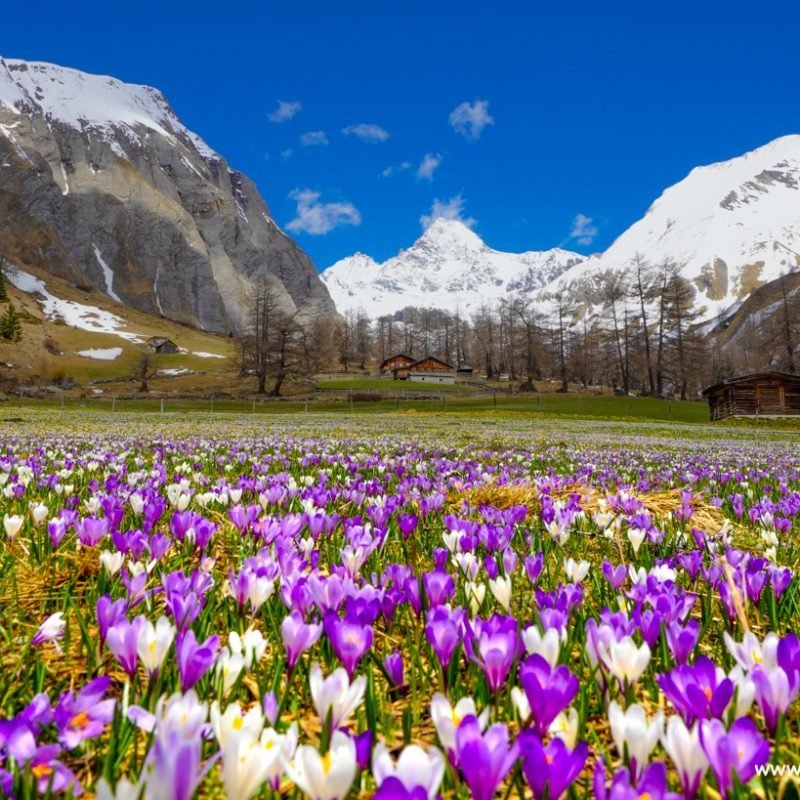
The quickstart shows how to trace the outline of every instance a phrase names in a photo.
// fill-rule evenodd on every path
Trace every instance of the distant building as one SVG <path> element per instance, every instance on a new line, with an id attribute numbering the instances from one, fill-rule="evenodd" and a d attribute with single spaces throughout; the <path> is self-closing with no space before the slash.
<path id="1" fill-rule="evenodd" d="M 732 417 L 747 417 L 758 416 L 775 417 L 800 415 L 800 376 L 777 371 L 766 371 L 725 379 L 703 390 L 703 395 L 709 403 L 710 420 L 714 421 Z"/>
<path id="2" fill-rule="evenodd" d="M 178 346 L 171 340 L 165 337 L 153 336 L 147 340 L 147 348 L 151 353 L 166 354 L 179 353 Z"/>
<path id="3" fill-rule="evenodd" d="M 381 363 L 380 368 L 381 374 L 392 374 L 395 379 L 404 379 L 408 377 L 408 368 L 414 363 L 416 359 L 406 354 L 398 353 L 387 358 Z"/>
<path id="4" fill-rule="evenodd" d="M 415 381 L 442 384 L 455 382 L 456 372 L 455 368 L 446 362 L 433 356 L 427 356 L 418 360 L 406 354 L 399 353 L 389 357 L 383 361 L 380 368 L 381 374 L 392 374 L 395 380 L 405 380 L 410 379 Z"/>

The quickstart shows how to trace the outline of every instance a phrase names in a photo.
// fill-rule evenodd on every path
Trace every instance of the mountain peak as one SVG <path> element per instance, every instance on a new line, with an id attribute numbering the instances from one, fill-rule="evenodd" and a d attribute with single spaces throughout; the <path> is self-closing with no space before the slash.
<path id="1" fill-rule="evenodd" d="M 480 249 L 487 247 L 482 239 L 462 221 L 457 219 L 448 219 L 440 217 L 433 220 L 415 244 L 423 243 L 432 244 L 438 247 Z"/>

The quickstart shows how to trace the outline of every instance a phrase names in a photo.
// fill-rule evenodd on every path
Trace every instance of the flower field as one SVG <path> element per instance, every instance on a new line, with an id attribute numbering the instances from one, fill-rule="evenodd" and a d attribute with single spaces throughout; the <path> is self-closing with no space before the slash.
<path id="1" fill-rule="evenodd" d="M 414 798 L 660 800 L 668 798 L 795 797 L 800 749 L 800 651 L 797 565 L 800 522 L 800 452 L 792 441 L 735 431 L 557 424 L 540 427 L 513 420 L 490 425 L 414 416 L 324 421 L 290 429 L 285 419 L 257 425 L 235 418 L 158 420 L 69 413 L 37 416 L 0 428 L 0 793 L 5 797 L 86 797 L 158 800 L 198 798 Z"/>

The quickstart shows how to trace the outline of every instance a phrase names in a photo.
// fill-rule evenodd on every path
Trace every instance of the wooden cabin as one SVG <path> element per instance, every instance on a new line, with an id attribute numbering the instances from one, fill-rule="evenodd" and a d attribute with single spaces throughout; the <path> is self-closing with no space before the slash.
<path id="1" fill-rule="evenodd" d="M 777 371 L 765 371 L 756 373 L 725 379 L 703 390 L 703 395 L 708 401 L 711 421 L 715 421 L 731 417 L 760 417 L 800 416 L 800 375 L 791 374 Z"/>
<path id="2" fill-rule="evenodd" d="M 380 364 L 380 374 L 392 374 L 395 379 L 406 379 L 408 376 L 408 368 L 414 363 L 416 359 L 406 354 L 398 353 L 387 358 Z"/>
<path id="3" fill-rule="evenodd" d="M 416 381 L 442 384 L 455 382 L 456 371 L 454 367 L 443 360 L 431 356 L 427 356 L 422 359 L 416 361 L 409 366 L 409 378 Z"/>

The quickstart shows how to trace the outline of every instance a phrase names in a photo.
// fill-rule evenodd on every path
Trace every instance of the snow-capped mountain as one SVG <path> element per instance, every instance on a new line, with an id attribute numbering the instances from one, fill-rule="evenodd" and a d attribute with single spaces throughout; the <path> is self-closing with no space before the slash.
<path id="1" fill-rule="evenodd" d="M 132 307 L 217 332 L 240 331 L 245 326 L 249 298 L 259 286 L 268 287 L 282 309 L 313 315 L 334 313 L 334 306 L 310 259 L 275 223 L 256 186 L 183 125 L 158 89 L 49 64 L 0 58 L 0 254 L 22 270 L 29 266 L 78 285 L 90 287 Z"/>
<path id="2" fill-rule="evenodd" d="M 491 304 L 514 293 L 534 294 L 571 267 L 583 261 L 584 256 L 558 249 L 517 254 L 494 250 L 487 246 L 476 233 L 458 220 L 436 219 L 412 246 L 380 264 L 366 255 L 359 253 L 341 260 L 324 271 L 321 276 L 341 314 L 363 308 L 371 317 L 398 312 L 407 306 L 432 307 L 469 312 L 484 304 Z"/>
<path id="3" fill-rule="evenodd" d="M 800 269 L 800 134 L 781 137 L 738 158 L 693 169 L 685 179 L 667 189 L 651 206 L 643 218 L 619 236 L 605 252 L 587 260 L 577 269 L 558 277 L 545 291 L 550 294 L 565 293 L 580 309 L 595 310 L 602 304 L 602 289 L 609 271 L 624 270 L 639 253 L 654 270 L 667 259 L 674 262 L 695 290 L 695 310 L 707 321 L 733 310 L 756 289 L 786 273 Z"/>
<path id="4" fill-rule="evenodd" d="M 656 271 L 666 258 L 676 263 L 695 291 L 694 305 L 702 320 L 710 320 L 736 309 L 754 290 L 788 272 L 800 269 L 800 134 L 783 137 L 740 157 L 692 170 L 686 178 L 663 192 L 642 218 L 622 234 L 604 253 L 587 258 L 560 250 L 514 255 L 493 251 L 461 223 L 437 220 L 417 243 L 381 265 L 361 253 L 338 262 L 321 274 L 340 312 L 362 307 L 372 316 L 412 305 L 469 310 L 518 290 L 531 295 L 545 312 L 555 298 L 565 299 L 576 317 L 601 312 L 608 275 L 628 270 L 637 253 Z"/>

